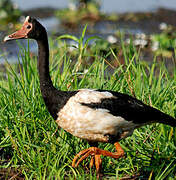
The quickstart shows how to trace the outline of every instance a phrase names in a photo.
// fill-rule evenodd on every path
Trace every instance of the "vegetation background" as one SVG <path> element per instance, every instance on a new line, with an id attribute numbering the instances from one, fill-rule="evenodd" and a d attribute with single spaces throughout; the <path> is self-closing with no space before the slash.
<path id="1" fill-rule="evenodd" d="M 96 179 L 96 172 L 89 168 L 89 160 L 85 160 L 77 169 L 71 168 L 71 163 L 75 154 L 89 146 L 86 142 L 77 138 L 72 136 L 63 130 L 58 128 L 57 125 L 47 111 L 40 92 L 37 65 L 37 57 L 31 54 L 29 44 L 26 48 L 19 43 L 20 49 L 18 63 L 14 64 L 9 63 L 8 58 L 4 65 L 6 70 L 5 75 L 1 72 L 0 89 L 0 179 Z M 58 89 L 67 90 L 75 90 L 83 88 L 102 89 L 106 89 L 129 94 L 162 111 L 175 117 L 176 113 L 176 80 L 175 57 L 175 46 L 174 39 L 171 39 L 168 30 L 154 36 L 160 44 L 157 54 L 155 52 L 151 62 L 143 61 L 142 55 L 142 47 L 136 47 L 132 35 L 128 44 L 126 42 L 124 33 L 119 33 L 120 42 L 116 49 L 106 41 L 93 36 L 86 38 L 86 25 L 80 36 L 66 35 L 61 36 L 54 40 L 49 37 L 50 49 L 50 73 L 54 84 Z M 103 165 L 102 179 L 152 179 L 161 180 L 167 179 L 171 180 L 176 178 L 176 129 L 172 127 L 160 124 L 148 125 L 136 130 L 132 136 L 120 141 L 120 143 L 126 153 L 125 157 L 117 160 L 103 156 Z M 169 70 L 165 60 L 166 57 L 159 52 L 168 52 L 168 46 L 172 48 L 171 61 L 174 66 Z M 100 143 L 99 147 L 112 152 L 116 150 L 113 145 Z M 72 46 L 61 39 L 73 39 L 77 45 Z"/>

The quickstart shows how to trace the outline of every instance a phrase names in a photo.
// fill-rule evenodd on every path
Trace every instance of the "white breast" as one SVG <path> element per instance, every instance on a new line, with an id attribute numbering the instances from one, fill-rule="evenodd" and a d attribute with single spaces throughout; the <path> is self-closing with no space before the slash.
<path id="1" fill-rule="evenodd" d="M 58 125 L 75 136 L 85 139 L 95 141 L 107 141 L 107 137 L 105 135 L 109 134 L 114 136 L 118 134 L 122 134 L 126 132 L 125 136 L 132 133 L 135 127 L 133 123 L 125 120 L 125 119 L 119 116 L 114 116 L 106 109 L 93 109 L 83 105 L 80 104 L 83 103 L 100 103 L 101 99 L 108 98 L 115 98 L 111 93 L 107 92 L 99 92 L 94 90 L 82 89 L 75 95 L 70 98 L 66 104 L 59 112 L 57 121 Z"/>

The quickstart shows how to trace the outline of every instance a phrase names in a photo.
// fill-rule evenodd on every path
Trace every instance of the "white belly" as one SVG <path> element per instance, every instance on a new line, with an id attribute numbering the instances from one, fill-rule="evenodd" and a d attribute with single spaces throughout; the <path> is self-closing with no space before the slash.
<path id="1" fill-rule="evenodd" d="M 114 116 L 107 111 L 109 110 L 103 109 L 93 109 L 83 105 L 80 104 L 83 103 L 88 103 L 95 102 L 93 103 L 100 101 L 102 97 L 103 98 L 107 97 L 107 95 L 109 99 L 110 94 L 95 91 L 91 90 L 80 90 L 75 96 L 71 97 L 64 107 L 60 110 L 58 114 L 58 118 L 56 121 L 60 127 L 67 131 L 73 135 L 83 139 L 86 139 L 92 141 L 97 141 L 106 142 L 108 141 L 108 137 L 107 135 L 117 136 L 117 135 L 121 137 L 120 139 L 132 134 L 133 130 L 137 126 L 132 123 L 133 122 L 127 121 L 123 118 L 119 116 Z"/>

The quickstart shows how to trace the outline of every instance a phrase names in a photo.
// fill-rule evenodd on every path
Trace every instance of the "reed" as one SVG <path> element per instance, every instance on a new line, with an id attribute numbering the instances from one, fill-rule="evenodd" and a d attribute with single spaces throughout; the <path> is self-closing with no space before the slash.
<path id="1" fill-rule="evenodd" d="M 29 50 L 22 47 L 19 58 L 22 63 L 22 66 L 6 63 L 7 69 L 7 80 L 0 80 L 0 149 L 1 153 L 0 158 L 0 168 L 5 169 L 14 168 L 20 175 L 26 179 L 96 179 L 96 172 L 88 166 L 87 160 L 75 170 L 70 166 L 74 155 L 84 148 L 88 146 L 87 142 L 74 137 L 60 129 L 49 114 L 46 109 L 40 92 L 36 57 L 31 58 Z M 84 45 L 83 40 L 85 33 L 84 31 L 80 40 L 70 36 L 64 36 L 77 40 L 79 44 L 78 56 L 81 63 L 91 56 L 94 60 L 92 64 L 82 66 L 86 71 L 77 69 L 78 64 L 72 63 L 71 56 L 68 56 L 68 49 L 66 44 L 63 45 L 64 51 L 59 51 L 54 56 L 55 46 L 51 47 L 51 52 L 50 71 L 54 84 L 58 89 L 67 90 L 74 90 L 83 88 L 104 89 L 118 91 L 129 94 L 173 116 L 176 116 L 176 71 L 169 73 L 164 63 L 159 63 L 154 59 L 152 65 L 145 63 L 139 58 L 140 53 L 132 45 L 126 46 L 122 40 L 123 55 L 125 60 L 124 64 L 119 63 L 118 56 L 112 50 L 110 51 L 119 66 L 115 67 L 104 57 L 99 55 L 99 51 L 94 54 L 87 54 L 86 49 L 90 39 Z M 137 177 L 140 179 L 155 179 L 159 180 L 166 179 L 174 179 L 176 176 L 176 129 L 162 124 L 155 124 L 137 129 L 132 136 L 120 142 L 126 153 L 126 158 L 122 158 L 117 160 L 111 158 L 105 157 L 103 163 L 104 175 L 104 179 L 110 178 Z M 109 144 L 99 144 L 103 149 L 113 151 L 114 147 Z M 54 44 L 51 39 L 49 44 Z"/>

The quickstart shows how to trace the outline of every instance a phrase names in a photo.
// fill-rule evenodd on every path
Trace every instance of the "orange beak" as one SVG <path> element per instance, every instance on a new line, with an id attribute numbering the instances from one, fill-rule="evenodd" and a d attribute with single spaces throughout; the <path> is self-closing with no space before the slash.
<path id="1" fill-rule="evenodd" d="M 28 34 L 31 29 L 32 25 L 29 21 L 28 23 L 29 17 L 30 16 L 28 16 L 25 21 L 23 25 L 20 30 L 17 31 L 12 34 L 7 36 L 4 38 L 4 42 L 11 40 L 19 39 L 28 38 Z"/>

